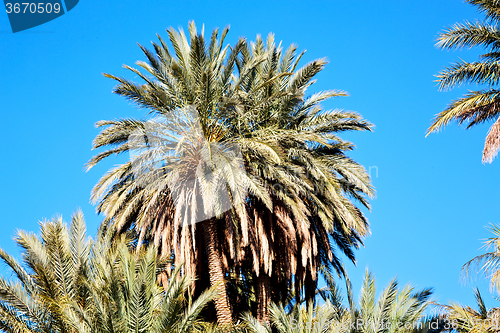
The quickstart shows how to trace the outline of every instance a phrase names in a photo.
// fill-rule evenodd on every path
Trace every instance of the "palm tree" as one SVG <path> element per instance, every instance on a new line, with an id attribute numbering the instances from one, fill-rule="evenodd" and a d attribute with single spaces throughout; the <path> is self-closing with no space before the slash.
<path id="1" fill-rule="evenodd" d="M 343 303 L 342 293 L 332 280 L 327 281 L 329 285 L 318 292 L 323 298 L 326 304 L 306 307 L 296 303 L 289 312 L 281 305 L 272 304 L 270 313 L 271 325 L 263 325 L 249 316 L 245 319 L 256 332 L 263 333 L 271 333 L 274 326 L 279 333 L 320 332 L 351 333 L 370 333 L 379 332 L 390 333 L 429 332 L 433 327 L 428 319 L 424 317 L 424 311 L 429 307 L 431 291 L 427 289 L 414 293 L 414 288 L 408 285 L 400 289 L 397 282 L 393 279 L 376 299 L 375 281 L 371 273 L 367 271 L 364 280 L 359 299 L 359 305 L 355 302 L 352 292 L 352 286 L 348 278 L 346 278 L 347 305 Z"/>
<path id="2" fill-rule="evenodd" d="M 498 88 L 500 73 L 499 61 L 500 57 L 500 32 L 498 28 L 500 4 L 497 0 L 465 0 L 476 7 L 486 15 L 486 21 L 482 22 L 456 24 L 439 35 L 437 46 L 444 49 L 454 49 L 478 46 L 485 48 L 486 53 L 480 56 L 480 60 L 475 62 L 460 61 L 446 68 L 437 75 L 440 89 L 449 89 L 465 83 L 473 83 L 487 86 L 484 90 L 471 91 L 458 100 L 454 101 L 443 111 L 437 115 L 428 130 L 427 135 L 438 130 L 454 120 L 460 123 L 468 123 L 467 128 L 489 121 L 494 121 L 486 138 L 483 154 L 483 162 L 491 163 L 500 148 L 500 92 Z"/>
<path id="3" fill-rule="evenodd" d="M 188 300 L 185 296 L 191 281 L 188 277 L 174 279 L 163 289 L 157 282 L 157 274 L 166 266 L 158 261 L 155 250 L 137 251 L 130 247 L 132 244 L 124 238 L 113 243 L 104 235 L 100 235 L 97 241 L 93 241 L 86 236 L 85 225 L 81 212 L 74 214 L 69 230 L 60 217 L 40 224 L 41 238 L 31 233 L 19 232 L 15 241 L 23 250 L 24 267 L 11 256 L 0 248 L 0 257 L 12 271 L 17 281 L 7 281 L 4 277 L 0 277 L 0 329 L 5 332 L 72 332 L 76 333 L 147 332 L 194 332 L 206 325 L 199 321 L 199 314 L 202 309 L 216 294 L 216 289 L 209 290 L 196 300 Z"/>
<path id="4" fill-rule="evenodd" d="M 98 212 L 106 214 L 103 226 L 119 234 L 130 229 L 136 229 L 139 245 L 145 243 L 157 246 L 161 255 L 174 258 L 174 267 L 185 261 L 185 274 L 199 276 L 196 288 L 202 291 L 204 278 L 208 277 L 212 286 L 218 286 L 221 297 L 215 301 L 218 322 L 229 325 L 232 316 L 224 280 L 232 279 L 247 292 L 256 295 L 258 319 L 265 321 L 271 297 L 277 299 L 295 284 L 299 298 L 303 290 L 309 300 L 313 298 L 319 265 L 340 271 L 340 261 L 333 251 L 336 246 L 353 261 L 352 249 L 358 247 L 369 229 L 365 217 L 350 200 L 354 198 L 368 207 L 365 196 L 374 194 L 364 167 L 344 155 L 353 145 L 340 139 L 335 133 L 347 130 L 370 130 L 371 126 L 355 113 L 322 110 L 319 103 L 328 98 L 346 94 L 340 91 L 327 91 L 306 98 L 305 94 L 315 75 L 323 69 L 326 61 L 316 60 L 297 70 L 301 55 L 297 56 L 295 45 L 284 51 L 270 37 L 266 48 L 260 38 L 250 46 L 242 39 L 231 49 L 222 46 L 226 30 L 219 41 L 216 29 L 207 46 L 203 35 L 190 23 L 190 42 L 182 31 L 167 30 L 175 52 L 172 56 L 165 42 L 159 36 L 160 44 L 153 43 L 155 54 L 142 47 L 149 63 L 137 62 L 150 76 L 143 75 L 139 70 L 127 67 L 146 82 L 141 85 L 107 74 L 120 83 L 114 91 L 147 109 L 156 117 L 148 120 L 128 119 L 98 122 L 98 126 L 105 127 L 94 141 L 94 148 L 111 147 L 88 162 L 89 169 L 112 154 L 135 151 L 130 161 L 117 167 L 104 176 L 94 188 L 92 197 L 98 204 Z M 271 282 L 279 287 L 270 292 Z M 200 222 L 201 234 L 195 223 Z"/>

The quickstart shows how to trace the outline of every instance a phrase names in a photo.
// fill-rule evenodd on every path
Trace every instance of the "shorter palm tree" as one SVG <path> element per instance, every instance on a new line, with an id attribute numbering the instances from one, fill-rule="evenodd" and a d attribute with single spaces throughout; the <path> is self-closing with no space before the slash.
<path id="1" fill-rule="evenodd" d="M 192 332 L 203 331 L 204 325 L 199 319 L 199 313 L 207 303 L 217 296 L 217 291 L 213 288 L 203 293 L 196 301 L 186 297 L 188 288 L 192 282 L 191 278 L 178 276 L 179 267 L 170 282 L 164 288 L 157 282 L 158 276 L 164 269 L 165 264 L 157 258 L 155 249 L 137 251 L 126 237 L 112 242 L 103 233 L 94 241 L 87 237 L 83 215 L 76 212 L 69 228 L 58 218 L 41 223 L 41 238 L 31 233 L 19 232 L 15 240 L 23 250 L 24 266 L 0 248 L 0 257 L 12 270 L 17 281 L 8 281 L 0 276 L 0 330 L 7 332 L 71 332 L 75 333 L 148 332 Z"/>
<path id="2" fill-rule="evenodd" d="M 493 234 L 493 236 L 489 238 L 484 242 L 484 246 L 487 250 L 491 249 L 492 250 L 475 257 L 466 263 L 461 269 L 465 277 L 470 276 L 471 273 L 479 271 L 487 275 L 487 277 L 490 281 L 491 291 L 495 289 L 500 291 L 500 226 L 491 225 L 489 229 Z"/>
<path id="3" fill-rule="evenodd" d="M 288 312 L 284 306 L 273 304 L 270 311 L 271 325 L 264 325 L 250 317 L 246 317 L 249 326 L 259 333 L 271 333 L 273 327 L 280 333 L 324 332 L 347 333 L 424 333 L 432 331 L 438 331 L 438 325 L 432 325 L 430 319 L 424 317 L 424 312 L 430 305 L 431 289 L 426 289 L 414 293 L 414 288 L 408 285 L 400 289 L 396 280 L 391 281 L 388 286 L 384 289 L 377 299 L 376 295 L 375 280 L 371 273 L 367 271 L 364 280 L 360 295 L 359 305 L 355 303 L 352 291 L 352 285 L 346 276 L 347 306 L 343 305 L 343 298 L 341 292 L 332 279 L 327 278 L 327 287 L 319 290 L 318 293 L 323 299 L 326 304 L 306 307 L 296 303 Z"/>

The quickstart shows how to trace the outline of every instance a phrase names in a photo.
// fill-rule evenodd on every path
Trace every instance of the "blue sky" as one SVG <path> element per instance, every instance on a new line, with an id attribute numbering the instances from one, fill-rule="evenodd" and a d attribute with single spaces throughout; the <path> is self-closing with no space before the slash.
<path id="1" fill-rule="evenodd" d="M 376 126 L 373 133 L 354 133 L 343 136 L 356 143 L 357 149 L 351 155 L 370 170 L 378 194 L 368 215 L 373 235 L 366 239 L 365 247 L 356 252 L 358 260 L 357 266 L 347 263 L 349 273 L 357 291 L 366 266 L 373 271 L 381 287 L 396 275 L 401 283 L 410 282 L 421 288 L 434 286 L 436 299 L 440 302 L 456 301 L 474 305 L 472 286 L 480 286 L 489 307 L 498 306 L 489 293 L 487 282 L 481 278 L 464 285 L 460 280 L 460 268 L 467 260 L 481 253 L 481 240 L 489 236 L 486 225 L 500 222 L 497 216 L 500 158 L 489 165 L 481 164 L 481 153 L 488 124 L 466 131 L 454 123 L 440 133 L 425 138 L 425 132 L 435 114 L 442 110 L 450 100 L 458 98 L 469 86 L 442 93 L 437 90 L 434 74 L 456 59 L 475 60 L 479 50 L 442 51 L 433 47 L 438 32 L 455 23 L 482 18 L 475 8 L 458 0 L 398 0 L 300 1 L 276 2 L 258 1 L 233 3 L 218 1 L 195 2 L 189 1 L 81 1 L 72 11 L 55 20 L 24 32 L 12 34 L 5 11 L 0 11 L 0 78 L 1 128 L 0 246 L 10 252 L 16 251 L 12 237 L 16 229 L 38 231 L 38 220 L 60 214 L 68 221 L 72 212 L 80 206 L 86 217 L 90 232 L 93 236 L 101 219 L 89 202 L 90 190 L 104 172 L 118 162 L 110 160 L 86 173 L 83 167 L 92 155 L 91 142 L 98 132 L 93 125 L 97 120 L 127 117 L 142 117 L 145 113 L 111 92 L 114 82 L 100 75 L 104 72 L 135 79 L 120 66 L 145 59 L 136 43 L 147 45 L 170 26 L 187 28 L 188 20 L 194 20 L 200 27 L 203 22 L 207 30 L 232 25 L 226 41 L 233 45 L 241 35 L 253 40 L 258 33 L 265 36 L 271 31 L 286 46 L 293 42 L 306 51 L 304 62 L 325 56 L 330 62 L 310 89 L 311 93 L 326 89 L 346 89 L 351 96 L 328 101 L 324 106 L 357 111 Z"/>

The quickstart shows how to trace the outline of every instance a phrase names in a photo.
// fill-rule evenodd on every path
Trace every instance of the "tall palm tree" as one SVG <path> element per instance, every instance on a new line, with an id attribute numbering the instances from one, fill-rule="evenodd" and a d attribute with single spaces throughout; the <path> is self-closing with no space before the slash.
<path id="1" fill-rule="evenodd" d="M 103 228 L 109 227 L 118 234 L 132 228 L 137 231 L 139 244 L 145 243 L 157 245 L 162 255 L 174 258 L 174 267 L 185 261 L 185 272 L 199 277 L 197 289 L 203 289 L 204 271 L 209 271 L 210 285 L 219 287 L 220 296 L 215 303 L 219 323 L 228 324 L 232 318 L 224 280 L 233 279 L 248 292 L 256 294 L 258 319 L 265 321 L 272 294 L 277 299 L 295 284 L 299 299 L 302 290 L 308 299 L 313 298 L 320 264 L 340 271 L 340 261 L 333 251 L 336 246 L 353 261 L 352 248 L 359 246 L 368 229 L 367 221 L 359 209 L 351 202 L 352 197 L 368 207 L 365 196 L 374 194 L 369 179 L 363 167 L 344 155 L 353 145 L 340 139 L 335 133 L 347 130 L 370 130 L 371 126 L 355 113 L 322 110 L 319 103 L 328 98 L 346 94 L 339 91 L 329 91 L 306 97 L 306 91 L 326 63 L 320 59 L 297 69 L 302 54 L 297 57 L 295 45 L 284 51 L 270 37 L 266 47 L 260 38 L 250 46 L 242 39 L 231 49 L 222 46 L 226 30 L 219 41 L 215 30 L 207 46 L 203 35 L 191 22 L 189 42 L 183 32 L 168 31 L 175 54 L 171 54 L 165 42 L 159 36 L 160 44 L 153 43 L 155 54 L 142 47 L 149 63 L 137 62 L 149 75 L 127 66 L 146 82 L 140 85 L 118 77 L 106 75 L 120 82 L 114 91 L 147 109 L 156 117 L 148 120 L 99 121 L 98 126 L 105 127 L 94 141 L 94 148 L 111 147 L 88 162 L 89 169 L 112 154 L 135 151 L 130 161 L 117 167 L 104 176 L 94 188 L 92 197 L 98 204 L 98 211 L 106 215 Z M 271 292 L 270 283 L 279 287 Z"/>
<path id="2" fill-rule="evenodd" d="M 433 327 L 424 315 L 424 311 L 429 308 L 431 291 L 427 289 L 417 292 L 409 285 L 398 289 L 398 284 L 394 279 L 376 299 L 375 279 L 367 270 L 359 298 L 359 305 L 355 302 L 352 291 L 352 286 L 348 278 L 346 278 L 347 304 L 344 304 L 342 294 L 333 281 L 328 280 L 328 286 L 319 291 L 326 304 L 306 307 L 296 303 L 289 312 L 281 305 L 272 304 L 270 313 L 271 325 L 263 325 L 251 317 L 247 317 L 248 324 L 258 333 L 271 333 L 273 326 L 280 333 L 324 332 L 347 333 L 371 333 L 378 332 L 391 333 L 430 332 Z"/>
<path id="3" fill-rule="evenodd" d="M 84 219 L 80 212 L 73 216 L 69 230 L 60 217 L 41 223 L 41 238 L 29 233 L 19 232 L 16 241 L 23 250 L 24 267 L 5 251 L 0 250 L 0 257 L 12 270 L 17 281 L 7 281 L 4 277 L 0 277 L 0 329 L 4 332 L 71 332 L 75 333 L 148 332 L 195 332 L 207 325 L 199 321 L 199 313 L 206 304 L 216 296 L 217 291 L 213 289 L 209 290 L 196 300 L 188 300 L 185 295 L 191 282 L 186 276 L 171 281 L 164 290 L 157 281 L 157 273 L 164 269 L 164 264 L 157 260 L 156 251 L 152 248 L 146 251 L 135 251 L 126 239 L 119 240 L 113 243 L 103 234 L 94 242 L 86 236 Z"/>
<path id="4" fill-rule="evenodd" d="M 480 60 L 475 62 L 460 61 L 444 69 L 438 76 L 438 80 L 440 89 L 448 89 L 467 83 L 473 83 L 485 86 L 482 90 L 471 91 L 458 100 L 454 101 L 443 111 L 437 115 L 428 130 L 427 135 L 438 130 L 454 120 L 460 123 L 468 123 L 467 128 L 489 121 L 494 121 L 486 138 L 483 154 L 483 162 L 491 163 L 497 154 L 500 148 L 500 92 L 498 88 L 500 73 L 500 31 L 498 27 L 500 16 L 500 3 L 495 0 L 465 0 L 476 7 L 486 15 L 486 20 L 482 22 L 456 24 L 439 35 L 437 46 L 444 49 L 458 49 L 458 48 L 479 46 L 484 48 L 486 52 L 480 56 Z"/>

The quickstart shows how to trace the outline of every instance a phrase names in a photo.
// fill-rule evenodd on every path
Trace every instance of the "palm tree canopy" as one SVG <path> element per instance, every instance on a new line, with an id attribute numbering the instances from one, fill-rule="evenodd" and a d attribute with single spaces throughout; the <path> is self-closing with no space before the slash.
<path id="1" fill-rule="evenodd" d="M 482 47 L 487 52 L 480 56 L 479 61 L 473 62 L 460 61 L 446 68 L 437 75 L 439 88 L 443 90 L 466 84 L 477 84 L 486 86 L 485 89 L 469 92 L 459 99 L 454 101 L 444 110 L 436 116 L 426 135 L 438 131 L 452 121 L 457 121 L 461 124 L 468 123 L 467 129 L 481 123 L 492 121 L 494 122 L 487 135 L 483 152 L 483 162 L 491 163 L 500 149 L 500 97 L 498 87 L 500 76 L 500 31 L 498 27 L 500 8 L 500 3 L 495 0 L 467 0 L 467 2 L 475 6 L 486 15 L 486 20 L 482 22 L 466 22 L 462 24 L 456 24 L 440 34 L 438 38 L 437 47 L 445 49 L 456 49 L 466 47 Z"/>
<path id="2" fill-rule="evenodd" d="M 125 66 L 145 82 L 141 84 L 106 74 L 118 82 L 115 92 L 147 110 L 153 118 L 147 120 L 127 119 L 97 122 L 102 132 L 94 139 L 94 149 L 110 148 L 98 154 L 88 162 L 89 169 L 112 154 L 131 153 L 131 160 L 109 171 L 95 186 L 92 195 L 99 213 L 105 214 L 103 229 L 108 227 L 118 234 L 130 229 L 136 229 L 139 242 L 157 246 L 161 254 L 174 259 L 174 268 L 184 261 L 186 274 L 199 276 L 202 270 L 199 263 L 204 261 L 203 240 L 196 226 L 201 216 L 214 217 L 218 251 L 226 274 L 241 275 L 243 271 L 278 276 L 281 289 L 287 289 L 294 283 L 298 290 L 308 288 L 308 297 L 314 296 L 314 286 L 321 264 L 341 273 L 341 264 L 336 247 L 354 261 L 354 249 L 362 244 L 362 240 L 369 232 L 368 222 L 355 202 L 369 208 L 367 198 L 375 193 L 365 169 L 346 155 L 355 145 L 339 138 L 341 131 L 369 131 L 373 127 L 358 114 L 341 110 L 324 110 L 320 103 L 329 98 L 346 95 L 344 91 L 335 90 L 306 95 L 307 90 L 326 63 L 322 58 L 298 67 L 303 53 L 297 54 L 295 44 L 286 49 L 275 43 L 273 34 L 269 35 L 266 42 L 259 36 L 253 44 L 241 39 L 232 47 L 222 45 L 228 29 L 219 36 L 215 29 L 209 41 L 190 22 L 188 37 L 183 31 L 167 30 L 173 52 L 160 37 L 152 52 L 141 46 L 149 62 L 137 62 L 144 72 Z"/>

